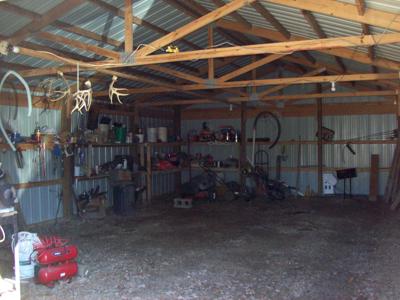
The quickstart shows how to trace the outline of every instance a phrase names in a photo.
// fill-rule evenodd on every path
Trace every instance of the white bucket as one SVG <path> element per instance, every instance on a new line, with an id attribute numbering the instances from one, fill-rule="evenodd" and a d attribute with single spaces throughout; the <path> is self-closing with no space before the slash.
<path id="1" fill-rule="evenodd" d="M 138 138 L 138 143 L 143 143 L 144 141 L 144 134 L 136 134 L 137 140 Z"/>
<path id="2" fill-rule="evenodd" d="M 153 128 L 149 127 L 151 128 L 147 128 L 147 141 L 151 143 L 157 142 L 157 128 Z"/>
<path id="3" fill-rule="evenodd" d="M 109 124 L 100 124 L 98 125 L 99 129 L 100 132 L 103 136 L 108 137 L 109 129 Z"/>
<path id="4" fill-rule="evenodd" d="M 40 239 L 38 237 L 36 233 L 24 232 L 19 232 L 18 235 L 19 258 L 20 276 L 21 280 L 22 279 L 34 278 L 34 271 L 36 256 L 36 252 L 34 252 L 34 245 L 40 243 Z M 12 237 L 12 251 L 14 252 L 15 245 L 16 239 L 15 240 L 15 233 Z"/>
<path id="5" fill-rule="evenodd" d="M 168 133 L 167 127 L 158 127 L 158 139 L 162 142 L 167 142 L 167 134 L 168 136 L 167 131 Z"/>

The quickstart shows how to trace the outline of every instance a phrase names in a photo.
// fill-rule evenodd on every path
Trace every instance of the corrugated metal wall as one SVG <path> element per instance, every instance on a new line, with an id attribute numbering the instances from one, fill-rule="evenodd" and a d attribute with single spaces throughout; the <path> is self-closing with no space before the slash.
<path id="1" fill-rule="evenodd" d="M 7 173 L 10 183 L 25 183 L 29 182 L 59 179 L 61 176 L 60 162 L 55 161 L 49 150 L 46 156 L 46 178 L 39 173 L 38 156 L 38 150 L 28 150 L 23 152 L 24 162 L 24 169 L 18 169 L 16 164 L 15 155 L 11 150 L 0 153 L 0 159 L 3 169 Z M 21 203 L 22 210 L 27 224 L 49 220 L 55 218 L 61 187 L 60 185 L 49 186 L 18 190 L 18 197 Z M 23 107 L 18 108 L 6 106 L 1 106 L 0 114 L 4 124 L 8 128 L 14 131 L 18 131 L 22 136 L 29 136 L 33 133 L 36 126 L 46 126 L 58 132 L 60 128 L 60 111 L 54 110 L 49 110 L 45 112 L 41 109 L 34 109 L 30 118 L 27 117 L 27 108 Z M 62 216 L 63 207 L 61 202 L 59 210 L 59 216 Z"/>
<path id="2" fill-rule="evenodd" d="M 22 189 L 18 189 L 18 197 L 21 203 L 22 210 L 27 224 L 36 223 L 54 219 L 58 209 L 58 217 L 62 217 L 63 212 L 62 201 L 60 201 L 61 185 L 53 185 L 40 187 Z M 55 160 L 50 151 L 46 151 L 46 177 L 42 176 L 39 171 L 37 150 L 28 150 L 23 152 L 25 165 L 23 169 L 17 169 L 14 153 L 9 150 L 0 153 L 0 159 L 11 183 L 23 183 L 61 179 L 62 175 L 61 163 Z M 23 107 L 16 109 L 10 106 L 1 106 L 0 115 L 6 127 L 20 132 L 22 136 L 30 136 L 37 125 L 54 129 L 54 132 L 60 132 L 61 112 L 57 110 L 49 110 L 45 112 L 41 109 L 34 109 L 31 117 L 27 118 L 27 108 Z M 85 148 L 85 159 L 91 157 L 93 166 L 102 164 L 112 160 L 116 155 L 129 154 L 129 147 L 101 147 Z M 153 178 L 153 196 L 173 192 L 175 188 L 175 178 L 173 174 L 155 174 Z M 77 194 L 95 188 L 98 184 L 101 191 L 108 191 L 109 205 L 112 201 L 112 191 L 106 178 L 76 181 L 75 188 Z M 166 126 L 172 129 L 173 125 L 173 120 L 142 117 L 140 123 L 141 128 L 151 127 Z M 87 115 L 74 114 L 72 118 L 72 133 L 79 128 L 86 128 Z M 120 122 L 130 127 L 128 116 L 108 115 L 100 114 L 111 118 L 113 122 Z M 172 149 L 160 149 L 157 151 L 172 151 Z M 88 151 L 92 151 L 90 156 Z"/>
<path id="3" fill-rule="evenodd" d="M 371 145 L 366 144 L 362 145 L 353 145 L 356 155 L 351 154 L 343 145 L 324 145 L 324 166 L 331 168 L 346 168 L 350 167 L 363 168 L 369 168 L 371 154 L 379 154 L 380 160 L 380 168 L 386 168 L 390 167 L 395 145 L 389 144 L 379 144 Z M 335 131 L 334 140 L 349 140 L 380 132 L 396 129 L 395 115 L 355 115 L 353 116 L 326 116 L 323 120 L 323 125 Z M 313 117 L 281 117 L 282 132 L 281 141 L 297 140 L 300 136 L 302 141 L 316 141 L 317 120 Z M 276 164 L 276 156 L 284 149 L 288 157 L 286 161 L 282 163 L 282 168 L 297 168 L 298 147 L 297 143 L 283 146 L 279 145 L 269 151 L 271 171 L 274 177 L 274 168 Z M 198 152 L 205 154 L 210 153 L 217 159 L 223 159 L 232 155 L 239 159 L 239 146 L 222 146 L 192 145 L 191 154 Z M 301 149 L 301 159 L 300 166 L 305 167 L 317 167 L 317 144 L 302 144 Z M 360 194 L 369 194 L 369 172 L 359 172 L 358 177 L 353 180 L 353 193 Z M 300 179 L 300 187 L 304 191 L 308 185 L 315 191 L 317 190 L 317 173 L 311 170 L 302 172 Z M 240 121 L 236 119 L 224 119 L 222 120 L 205 120 L 212 129 L 216 129 L 221 125 L 230 125 L 240 129 Z M 184 136 L 192 129 L 200 130 L 204 120 L 184 120 L 181 125 Z M 282 172 L 282 178 L 291 185 L 296 185 L 296 171 Z M 379 191 L 383 194 L 389 170 L 380 170 L 379 183 Z M 254 119 L 250 118 L 247 122 L 247 137 L 251 137 L 252 128 Z M 230 180 L 237 178 L 239 175 L 226 172 L 225 177 Z M 340 192 L 344 189 L 341 181 L 337 186 L 337 191 Z M 250 144 L 247 148 L 247 157 L 251 157 L 251 147 Z M 267 145 L 259 145 L 257 149 L 267 149 Z M 258 131 L 263 137 L 263 128 L 258 127 Z"/>

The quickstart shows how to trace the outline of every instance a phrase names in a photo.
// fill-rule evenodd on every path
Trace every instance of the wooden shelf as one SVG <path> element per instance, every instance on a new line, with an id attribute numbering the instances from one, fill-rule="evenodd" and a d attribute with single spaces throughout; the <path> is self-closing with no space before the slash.
<path id="1" fill-rule="evenodd" d="M 186 142 L 182 141 L 180 142 L 164 142 L 146 143 L 137 144 L 140 145 L 146 146 L 163 147 L 174 147 L 186 145 Z"/>
<path id="2" fill-rule="evenodd" d="M 172 173 L 181 172 L 185 170 L 188 170 L 188 168 L 172 168 L 174 169 L 160 170 L 153 170 L 152 169 L 151 174 L 157 174 L 168 173 Z"/>
<path id="3" fill-rule="evenodd" d="M 82 145 L 76 144 L 77 147 L 86 147 L 90 146 L 95 147 L 132 147 L 137 145 L 139 144 L 129 143 L 131 144 L 125 143 L 87 143 L 89 144 L 84 144 Z"/>
<path id="4" fill-rule="evenodd" d="M 190 142 L 191 145 L 211 146 L 240 146 L 240 142 L 236 143 L 237 142 Z"/>
<path id="5" fill-rule="evenodd" d="M 237 172 L 241 169 L 237 168 L 222 168 L 224 167 L 220 168 L 205 168 L 197 166 L 193 166 L 190 168 L 195 169 L 199 169 L 201 170 L 208 169 L 215 172 Z"/>
<path id="6" fill-rule="evenodd" d="M 323 144 L 328 145 L 334 145 L 339 144 L 343 145 L 350 144 L 354 145 L 357 144 L 395 144 L 398 142 L 395 140 L 356 140 L 352 141 L 348 140 L 335 140 L 327 142 L 323 142 Z M 294 140 L 289 140 L 287 141 L 280 141 L 276 144 L 287 145 L 291 145 L 306 144 L 317 145 L 319 141 L 315 140 L 303 140 L 299 142 L 300 141 Z M 256 142 L 257 145 L 267 145 L 271 144 L 271 142 Z M 253 143 L 250 141 L 246 142 L 251 145 Z"/>
<path id="7" fill-rule="evenodd" d="M 105 179 L 103 178 L 108 178 L 111 176 L 108 174 L 101 174 L 103 175 L 85 176 L 74 176 L 74 179 L 80 181 L 96 180 Z M 135 171 L 137 172 L 132 172 L 133 177 L 134 176 L 146 174 L 146 171 Z"/>

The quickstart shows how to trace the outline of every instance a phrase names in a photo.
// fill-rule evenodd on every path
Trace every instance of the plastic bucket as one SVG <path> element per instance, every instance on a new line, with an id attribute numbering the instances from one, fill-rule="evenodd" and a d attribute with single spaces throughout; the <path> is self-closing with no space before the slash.
<path id="1" fill-rule="evenodd" d="M 168 133 L 167 127 L 158 127 L 158 139 L 162 142 L 167 142 L 167 131 Z"/>
<path id="2" fill-rule="evenodd" d="M 36 256 L 36 252 L 34 252 L 34 245 L 40 243 L 40 239 L 38 237 L 36 233 L 24 232 L 18 232 L 19 257 L 20 277 L 22 279 L 34 278 L 34 272 Z M 16 241 L 14 234 L 12 237 L 12 251 L 14 252 L 15 245 Z"/>
<path id="3" fill-rule="evenodd" d="M 124 127 L 114 127 L 114 131 L 116 140 L 116 142 L 121 143 L 125 143 L 126 139 L 126 128 Z"/>
<path id="4" fill-rule="evenodd" d="M 151 143 L 153 143 L 157 142 L 157 128 L 155 128 L 149 127 L 151 128 L 147 128 L 147 141 Z"/>

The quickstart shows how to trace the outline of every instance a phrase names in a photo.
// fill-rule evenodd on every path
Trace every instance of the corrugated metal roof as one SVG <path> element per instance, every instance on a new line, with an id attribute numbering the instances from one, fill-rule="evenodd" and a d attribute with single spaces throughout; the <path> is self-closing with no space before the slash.
<path id="1" fill-rule="evenodd" d="M 122 43 L 124 39 L 124 20 L 89 1 L 66 13 L 60 20 L 67 23 L 115 40 Z M 166 31 L 172 31 L 192 21 L 192 17 L 161 0 L 143 0 L 134 2 L 133 9 L 134 15 Z M 259 1 L 291 34 L 308 38 L 317 38 L 316 34 L 310 27 L 299 10 L 285 6 L 273 4 L 266 1 Z M 355 35 L 361 34 L 361 24 L 321 14 L 313 13 L 318 22 L 328 37 Z M 28 18 L 20 16 L 16 17 L 10 13 L 0 11 L 0 26 L 2 35 L 11 35 L 30 22 Z M 54 1 L 50 0 L 37 1 L 17 0 L 12 3 L 32 12 L 42 14 L 59 4 L 61 0 Z M 98 57 L 94 53 L 50 41 L 46 41 L 33 37 L 28 37 L 30 42 L 94 59 Z M 144 26 L 133 25 L 135 44 L 148 44 L 162 35 L 157 30 Z M 255 26 L 275 30 L 252 6 L 246 6 L 237 11 L 241 16 Z M 117 50 L 114 46 L 69 32 L 52 26 L 47 26 L 44 30 L 86 43 L 110 49 Z M 20 55 L 11 55 L 3 59 L 7 62 L 17 63 L 40 68 L 59 65 L 56 63 Z M 400 61 L 400 44 L 395 44 L 374 46 L 376 56 Z M 366 0 L 366 7 L 387 11 L 393 13 L 400 12 L 400 0 L 386 0 L 378 1 Z M 185 37 L 186 40 L 202 48 L 208 48 L 207 29 L 201 29 Z M 370 73 L 370 66 L 344 59 L 345 64 L 351 69 Z M 317 51 L 311 51 L 312 55 L 320 61 L 332 64 L 336 63 L 331 56 L 322 54 Z M 212 0 L 197 0 L 196 2 L 208 10 L 212 10 L 216 8 Z M 215 75 L 220 76 L 236 69 L 234 65 L 228 65 L 217 70 Z M 185 61 L 186 65 L 197 68 L 206 65 L 206 60 Z M 120 84 L 131 87 L 141 87 L 149 85 L 121 79 Z M 117 8 L 124 9 L 124 0 L 106 0 L 105 2 Z M 249 57 L 241 57 L 234 61 L 236 66 L 242 66 L 250 62 Z M 227 40 L 216 31 L 214 35 L 214 44 L 222 44 Z M 384 33 L 392 31 L 381 28 L 370 26 L 371 33 Z M 192 50 L 186 43 L 177 42 L 181 51 Z M 174 80 L 175 76 L 152 71 L 150 73 Z M 253 42 L 264 42 L 264 40 L 253 36 L 247 36 Z M 186 69 L 171 63 L 169 67 L 182 71 Z M 366 47 L 357 47 L 357 51 L 367 52 Z M 228 15 L 225 19 L 235 21 L 234 15 Z M 343 0 L 343 2 L 354 3 L 354 0 Z M 137 70 L 147 70 L 142 67 Z"/>

